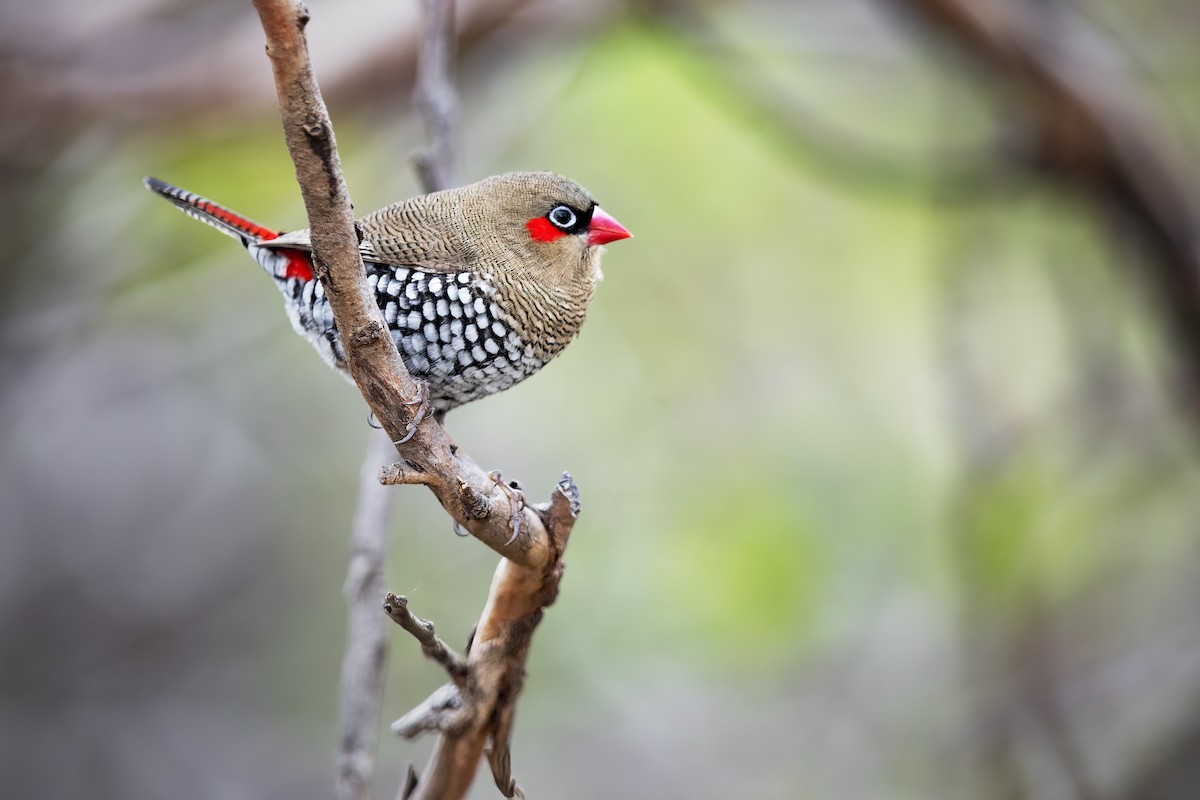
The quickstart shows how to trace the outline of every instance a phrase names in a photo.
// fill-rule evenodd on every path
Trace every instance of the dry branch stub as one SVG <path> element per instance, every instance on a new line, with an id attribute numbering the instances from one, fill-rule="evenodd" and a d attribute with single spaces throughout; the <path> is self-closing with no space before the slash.
<path id="1" fill-rule="evenodd" d="M 562 556 L 580 510 L 579 491 L 568 472 L 563 474 L 549 502 L 534 509 L 548 533 L 550 558 L 539 568 L 529 568 L 504 559 L 499 565 L 465 665 L 465 680 L 447 683 L 392 725 L 392 731 L 409 739 L 429 730 L 441 734 L 430 763 L 416 785 L 407 787 L 412 797 L 460 797 L 453 791 L 465 792 L 479 756 L 486 755 L 498 789 L 507 797 L 523 796 L 511 773 L 510 742 L 518 697 L 523 687 L 526 661 L 533 633 L 544 614 L 544 609 L 556 599 L 564 567 Z M 427 655 L 446 666 L 441 656 L 427 648 L 426 642 L 434 638 L 431 625 L 412 616 L 402 598 L 388 594 L 387 613 L 420 641 Z M 460 781 L 469 761 L 467 783 Z"/>

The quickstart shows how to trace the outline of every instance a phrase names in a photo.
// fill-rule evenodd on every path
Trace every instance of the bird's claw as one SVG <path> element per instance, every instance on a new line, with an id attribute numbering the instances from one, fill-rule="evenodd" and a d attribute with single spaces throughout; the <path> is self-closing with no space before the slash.
<path id="1" fill-rule="evenodd" d="M 503 479 L 498 469 L 488 473 L 490 478 L 494 481 L 509 498 L 512 511 L 511 519 L 512 535 L 505 545 L 510 545 L 516 540 L 520 532 L 521 516 L 526 506 L 524 494 L 518 485 L 506 483 Z"/>
<path id="2" fill-rule="evenodd" d="M 425 381 L 416 379 L 417 393 L 416 397 L 402 402 L 406 406 L 417 406 L 417 410 L 406 427 L 406 434 L 402 439 L 392 442 L 396 445 L 401 445 L 406 443 L 414 437 L 421 422 L 432 413 L 429 384 Z"/>

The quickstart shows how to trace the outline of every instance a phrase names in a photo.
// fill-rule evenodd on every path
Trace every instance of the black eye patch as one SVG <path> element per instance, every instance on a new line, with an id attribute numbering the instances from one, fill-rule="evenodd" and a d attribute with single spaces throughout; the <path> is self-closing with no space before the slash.
<path id="1" fill-rule="evenodd" d="M 559 230 L 569 234 L 578 234 L 588 230 L 596 203 L 592 203 L 585 212 L 566 204 L 558 204 L 546 214 L 546 219 Z"/>

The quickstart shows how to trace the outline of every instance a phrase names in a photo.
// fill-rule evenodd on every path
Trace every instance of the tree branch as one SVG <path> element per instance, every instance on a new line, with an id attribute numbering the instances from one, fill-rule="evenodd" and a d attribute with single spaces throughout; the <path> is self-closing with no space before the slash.
<path id="1" fill-rule="evenodd" d="M 446 671 L 452 682 L 460 688 L 466 685 L 467 669 L 465 660 L 451 649 L 436 633 L 433 624 L 412 614 L 408 607 L 407 598 L 388 592 L 384 600 L 384 611 L 389 617 L 417 639 L 425 655 L 440 664 Z"/>
<path id="2" fill-rule="evenodd" d="M 504 557 L 497 568 L 468 658 L 466 684 L 451 715 L 445 701 L 455 695 L 445 689 L 406 717 L 414 720 L 414 730 L 438 730 L 441 734 L 423 777 L 410 776 L 402 795 L 427 799 L 460 798 L 467 792 L 487 742 L 492 742 L 489 759 L 498 788 L 508 797 L 520 793 L 509 771 L 509 737 L 531 637 L 545 609 L 556 597 L 563 567 L 562 555 L 579 510 L 578 489 L 565 472 L 548 504 L 533 507 L 517 500 L 520 495 L 483 470 L 453 444 L 437 420 L 420 414 L 414 399 L 423 396 L 419 386 L 408 373 L 366 283 L 348 195 L 341 172 L 332 127 L 309 63 L 304 32 L 309 13 L 296 0 L 254 0 L 267 40 L 287 146 L 294 164 L 309 221 L 316 277 L 321 281 L 341 335 L 348 368 L 371 410 L 407 464 L 402 482 L 426 484 L 455 522 Z M 441 35 L 451 30 L 446 17 Z"/>
<path id="3" fill-rule="evenodd" d="M 785 159 L 839 185 L 874 193 L 914 192 L 959 203 L 993 200 L 995 183 L 1008 176 L 1003 169 L 1003 140 L 973 146 L 939 147 L 936 153 L 905 153 L 829 123 L 818 109 L 808 108 L 757 66 L 748 54 L 754 49 L 749 45 L 738 45 L 736 38 L 712 20 L 707 6 L 660 2 L 649 5 L 642 19 L 647 29 L 657 37 L 662 48 L 677 56 L 672 62 L 700 96 L 706 98 L 716 110 L 742 123 L 747 135 L 756 137 Z"/>
<path id="4" fill-rule="evenodd" d="M 1005 96 L 1021 106 L 1013 117 L 1027 123 L 1029 142 L 1023 155 L 1027 164 L 1087 198 L 1116 223 L 1115 230 L 1133 232 L 1147 254 L 1145 275 L 1165 316 L 1169 332 L 1175 341 L 1178 387 L 1194 421 L 1200 420 L 1200 263 L 1196 232 L 1200 229 L 1200 207 L 1184 165 L 1170 153 L 1159 132 L 1128 99 L 1128 93 L 1115 92 L 1112 79 L 1097 77 L 1096 66 L 1064 45 L 1069 40 L 1037 12 L 1037 4 L 972 2 L 968 0 L 892 0 L 893 5 L 915 13 L 935 30 L 962 47 L 992 77 L 1018 90 Z"/>
<path id="5" fill-rule="evenodd" d="M 423 773 L 401 791 L 401 800 L 458 800 L 469 790 L 478 762 L 489 743 L 488 759 L 496 785 L 506 797 L 523 796 L 510 772 L 510 740 L 517 698 L 523 686 L 524 666 L 533 632 L 542 618 L 544 608 L 554 602 L 563 570 L 562 555 L 579 511 L 578 490 L 569 474 L 564 474 L 550 502 L 536 510 L 550 534 L 550 544 L 555 554 L 548 569 L 534 570 L 504 559 L 497 568 L 489 596 L 467 657 L 467 680 L 461 688 L 453 682 L 436 690 L 428 699 L 392 725 L 393 731 L 408 738 L 430 730 L 439 732 L 439 739 Z"/>

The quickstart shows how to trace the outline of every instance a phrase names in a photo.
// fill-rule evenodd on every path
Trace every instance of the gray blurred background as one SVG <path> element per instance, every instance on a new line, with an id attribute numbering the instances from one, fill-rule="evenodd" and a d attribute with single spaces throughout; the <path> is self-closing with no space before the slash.
<path id="1" fill-rule="evenodd" d="M 480 464 L 521 480 L 539 500 L 569 468 L 584 492 L 562 593 L 536 637 L 514 743 L 514 774 L 531 798 L 1200 798 L 1200 460 L 1180 365 L 1193 356 L 1173 333 L 1138 237 L 1043 165 L 1018 157 L 1017 92 L 894 2 L 617 3 L 574 0 L 461 0 L 459 181 L 514 169 L 552 169 L 582 182 L 637 238 L 610 247 L 601 287 L 579 341 L 534 380 L 450 415 L 447 428 Z M 8 798 L 325 798 L 331 789 L 347 534 L 368 427 L 364 402 L 290 331 L 277 292 L 233 242 L 179 215 L 140 186 L 150 173 L 283 229 L 306 225 L 280 127 L 259 25 L 248 2 L 147 0 L 4 2 L 0 7 L 0 783 Z M 407 157 L 425 138 L 409 106 L 417 3 L 311 1 L 310 45 L 359 213 L 417 192 Z M 1077 54 L 1086 74 L 1137 111 L 1189 189 L 1200 145 L 1200 8 L 1191 0 L 972 3 L 1027 12 L 1046 41 Z M 386 581 L 460 647 L 482 606 L 496 558 L 475 541 L 456 538 L 428 492 L 400 488 Z M 406 636 L 394 634 L 384 725 L 420 701 L 442 678 Z M 430 747 L 383 734 L 377 796 L 392 797 L 408 762 L 422 763 Z M 499 796 L 483 774 L 472 797 Z"/>

